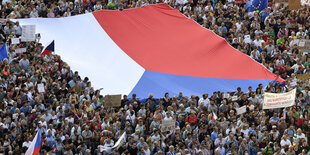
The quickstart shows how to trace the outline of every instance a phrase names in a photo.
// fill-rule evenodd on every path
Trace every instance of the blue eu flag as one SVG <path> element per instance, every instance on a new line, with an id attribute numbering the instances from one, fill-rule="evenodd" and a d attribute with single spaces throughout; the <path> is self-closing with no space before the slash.
<path id="1" fill-rule="evenodd" d="M 260 11 L 266 8 L 267 8 L 267 0 L 249 0 L 246 4 L 246 8 L 248 12 L 250 12 L 259 10 Z"/>

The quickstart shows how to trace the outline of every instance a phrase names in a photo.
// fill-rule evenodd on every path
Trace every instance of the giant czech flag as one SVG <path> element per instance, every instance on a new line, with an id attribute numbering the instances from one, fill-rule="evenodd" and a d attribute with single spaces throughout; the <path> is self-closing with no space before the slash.
<path id="1" fill-rule="evenodd" d="M 247 56 L 230 46 L 225 40 L 209 30 L 202 27 L 192 20 L 187 18 L 177 10 L 170 7 L 166 4 L 160 4 L 156 5 L 150 5 L 140 8 L 117 11 L 105 10 L 71 17 L 61 18 L 47 18 L 25 19 L 18 20 L 22 24 L 35 24 L 37 32 L 41 33 L 41 40 L 43 44 L 51 40 L 56 40 L 57 42 L 55 49 L 62 59 L 70 65 L 72 70 L 77 70 L 82 77 L 88 76 L 92 82 L 92 86 L 96 88 L 104 88 L 102 94 L 129 94 L 136 93 L 138 97 L 147 97 L 149 93 L 153 93 L 154 97 L 163 97 L 165 92 L 175 95 L 182 91 L 184 95 L 200 95 L 203 93 L 211 93 L 215 91 L 235 91 L 239 86 L 243 89 L 247 89 L 249 85 L 255 88 L 261 83 L 265 85 L 274 80 L 283 81 L 264 67 Z"/>

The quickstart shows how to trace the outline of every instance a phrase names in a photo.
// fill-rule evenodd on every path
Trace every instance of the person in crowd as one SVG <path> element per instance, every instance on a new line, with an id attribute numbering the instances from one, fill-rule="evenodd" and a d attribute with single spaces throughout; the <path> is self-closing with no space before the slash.
<path id="1" fill-rule="evenodd" d="M 198 154 L 208 155 L 215 154 L 222 155 L 229 154 L 248 155 L 265 154 L 269 155 L 278 154 L 309 154 L 310 96 L 310 80 L 298 78 L 302 74 L 310 74 L 310 62 L 309 51 L 299 48 L 299 42 L 310 37 L 310 6 L 306 4 L 299 9 L 290 11 L 287 7 L 280 6 L 273 2 L 269 2 L 267 8 L 259 12 L 247 12 L 244 3 L 236 3 L 232 0 L 198 0 L 194 1 L 188 0 L 123 0 L 101 1 L 97 0 L 75 1 L 62 0 L 58 1 L 47 1 L 39 0 L 31 2 L 26 0 L 16 1 L 2 1 L 1 14 L 0 37 L 1 45 L 7 41 L 9 49 L 8 57 L 0 62 L 1 69 L 0 76 L 0 153 L 7 154 L 21 154 L 25 152 L 33 140 L 37 132 L 41 131 L 42 142 L 40 153 L 45 154 L 124 154 L 169 155 Z M 200 94 L 183 95 L 182 91 L 178 94 L 165 93 L 161 98 L 154 98 L 151 91 L 149 96 L 138 96 L 134 94 L 130 97 L 125 94 L 121 102 L 121 106 L 112 108 L 104 106 L 104 96 L 100 94 L 102 89 L 96 90 L 88 77 L 81 77 L 78 71 L 71 70 L 69 65 L 62 61 L 61 56 L 53 54 L 44 56 L 39 55 L 43 47 L 38 41 L 20 43 L 18 46 L 27 48 L 25 53 L 15 53 L 16 45 L 10 44 L 10 38 L 22 36 L 22 24 L 8 20 L 14 18 L 56 18 L 67 17 L 106 9 L 115 10 L 130 9 L 158 3 L 166 3 L 187 17 L 222 37 L 233 47 L 253 59 L 272 72 L 285 80 L 286 85 L 272 82 L 265 86 L 261 84 L 244 88 L 239 87 L 230 92 L 219 92 Z M 264 92 L 277 93 L 287 92 L 295 88 L 297 89 L 295 105 L 285 108 L 263 109 Z M 163 131 L 164 125 L 163 121 L 174 121 L 175 128 Z M 246 106 L 246 111 L 240 115 L 238 111 L 241 106 Z M 43 84 L 45 92 L 38 92 L 38 84 Z M 219 118 L 214 120 L 214 114 Z M 125 131 L 125 137 L 121 138 Z"/>

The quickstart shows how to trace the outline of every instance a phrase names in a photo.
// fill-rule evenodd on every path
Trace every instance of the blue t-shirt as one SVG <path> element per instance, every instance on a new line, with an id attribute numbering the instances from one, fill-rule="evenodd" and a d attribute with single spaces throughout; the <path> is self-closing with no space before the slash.
<path id="1" fill-rule="evenodd" d="M 270 121 L 273 120 L 275 121 L 275 124 L 278 124 L 279 120 L 280 120 L 279 117 L 274 118 L 273 116 L 272 118 L 271 116 Z"/>
<path id="2" fill-rule="evenodd" d="M 212 132 L 211 135 L 211 140 L 216 140 L 214 139 L 218 138 L 218 132 L 214 133 L 216 132 Z"/>

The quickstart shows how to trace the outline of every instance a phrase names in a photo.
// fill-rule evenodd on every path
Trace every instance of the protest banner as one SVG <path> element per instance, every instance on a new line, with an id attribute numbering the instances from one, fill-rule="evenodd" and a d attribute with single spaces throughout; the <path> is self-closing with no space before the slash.
<path id="1" fill-rule="evenodd" d="M 36 34 L 36 29 L 35 25 L 22 25 L 22 32 L 21 41 L 24 42 L 35 41 L 36 37 L 35 32 Z"/>
<path id="2" fill-rule="evenodd" d="M 264 96 L 263 109 L 269 109 L 280 108 L 287 107 L 295 105 L 296 89 L 296 88 L 286 93 L 264 93 Z"/>
<path id="3" fill-rule="evenodd" d="M 121 96 L 120 94 L 118 95 L 106 95 L 104 98 L 104 106 L 107 107 L 117 107 L 121 106 Z"/>
<path id="4" fill-rule="evenodd" d="M 12 38 L 11 40 L 11 44 L 19 44 L 20 43 L 20 39 L 18 38 Z"/>
<path id="5" fill-rule="evenodd" d="M 44 93 L 45 91 L 44 85 L 45 84 L 41 83 L 37 85 L 38 92 L 40 93 Z"/>
<path id="6" fill-rule="evenodd" d="M 19 53 L 23 53 L 26 52 L 26 48 L 18 48 L 16 49 L 15 50 L 15 54 Z"/>
<path id="7" fill-rule="evenodd" d="M 163 132 L 170 131 L 175 129 L 175 122 L 177 121 L 173 120 L 163 120 L 162 123 L 161 128 L 161 132 Z"/>
<path id="8" fill-rule="evenodd" d="M 307 80 L 310 79 L 310 74 L 297 74 L 297 79 L 303 80 Z"/>
<path id="9" fill-rule="evenodd" d="M 241 107 L 240 106 L 237 110 L 236 108 L 237 114 L 238 115 L 240 115 L 246 112 L 246 105 Z"/>

